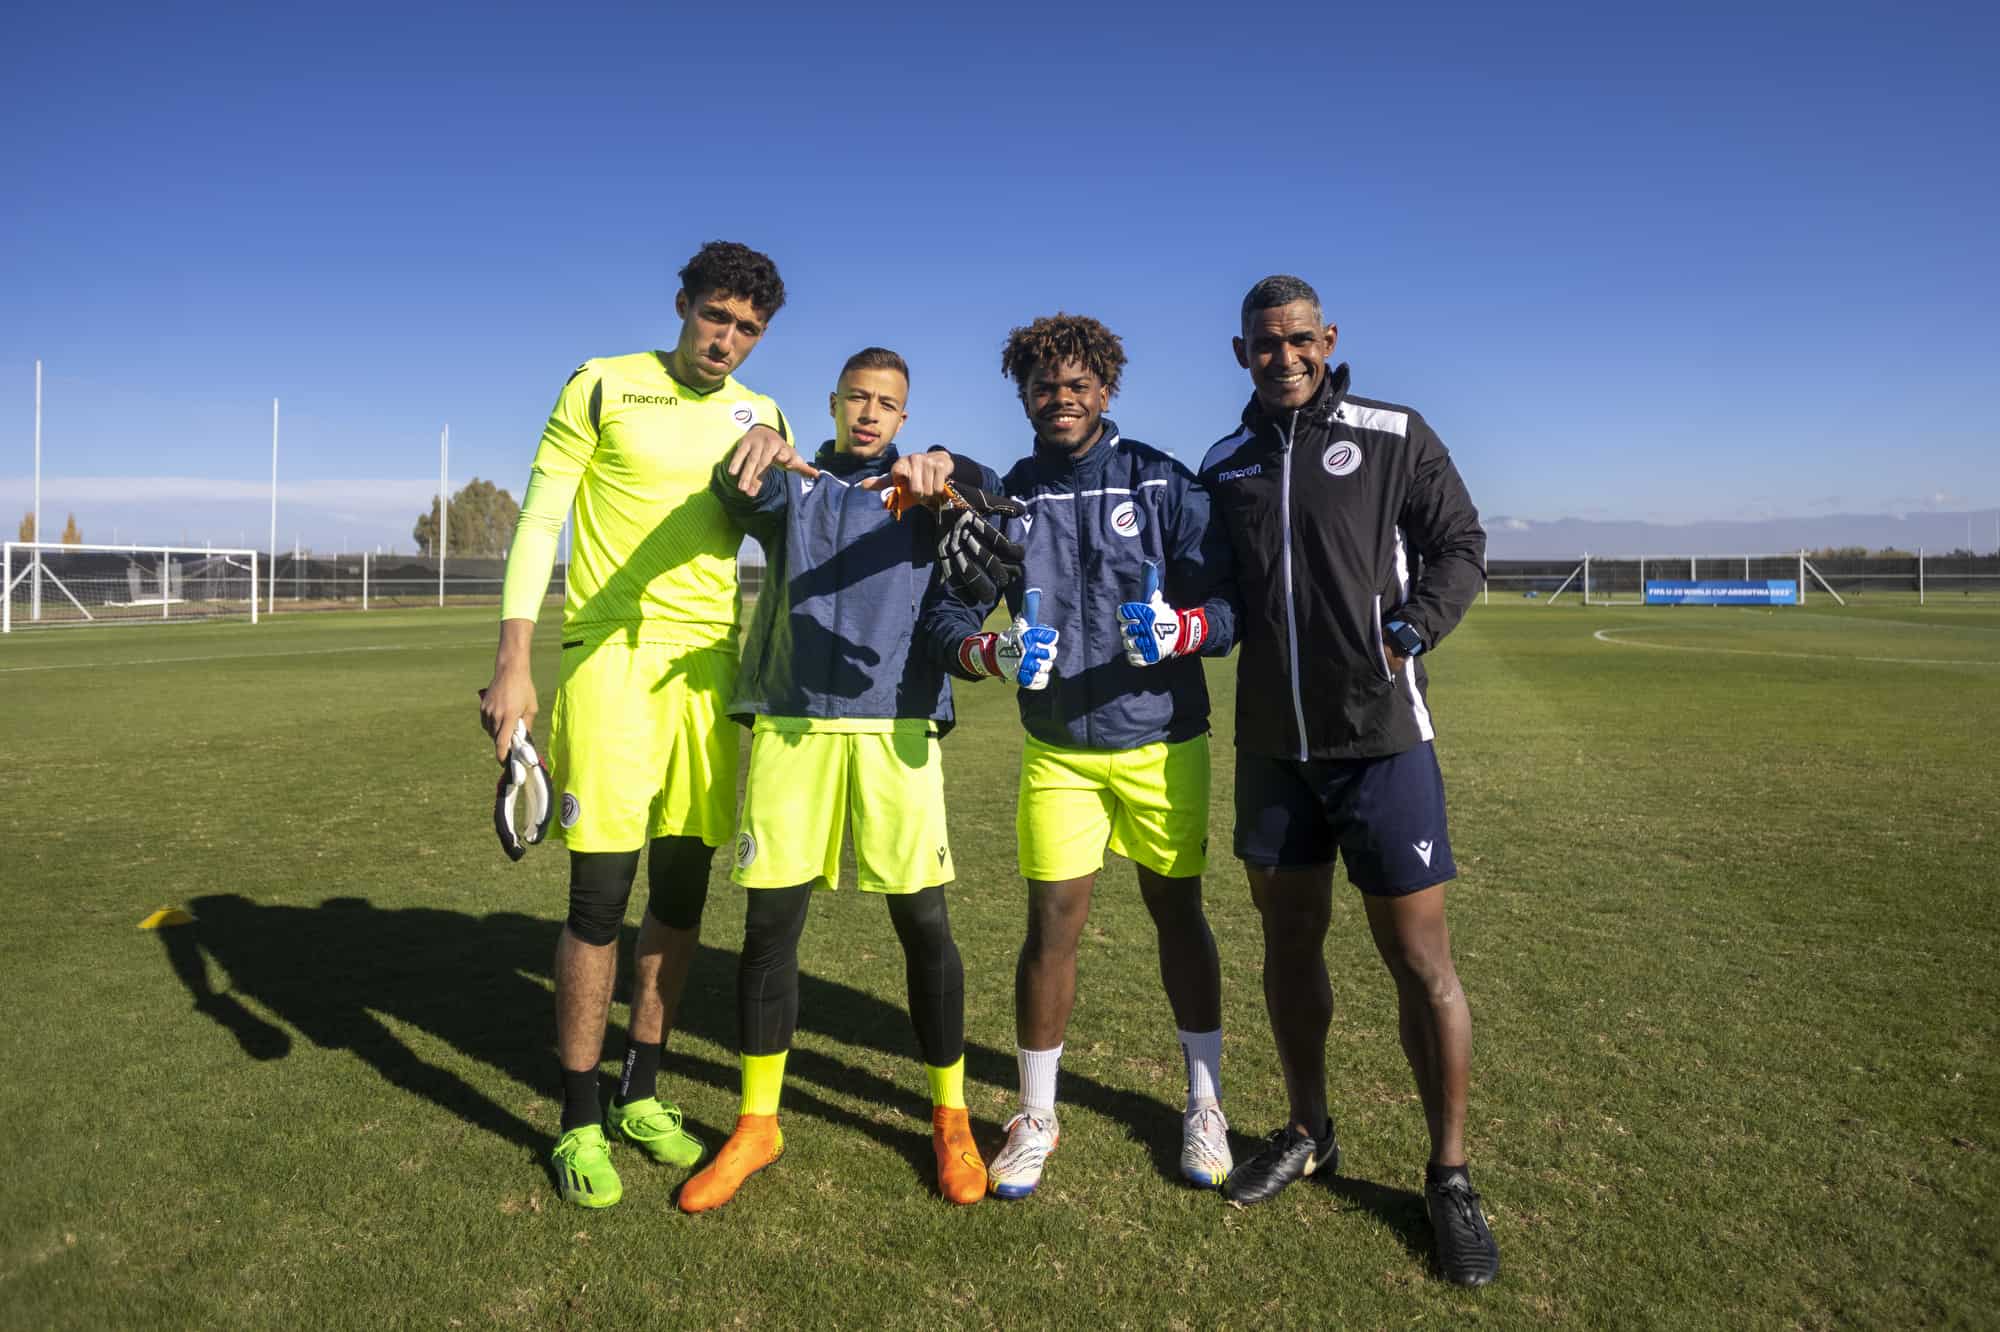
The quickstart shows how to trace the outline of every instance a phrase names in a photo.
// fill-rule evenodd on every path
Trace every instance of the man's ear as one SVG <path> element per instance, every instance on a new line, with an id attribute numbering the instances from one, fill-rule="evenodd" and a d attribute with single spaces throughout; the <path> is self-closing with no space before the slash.
<path id="1" fill-rule="evenodd" d="M 1338 332 L 1337 326 L 1328 323 L 1325 330 L 1326 347 L 1329 359 L 1337 342 Z"/>
<path id="2" fill-rule="evenodd" d="M 690 304 L 687 292 L 683 289 L 678 289 L 675 296 L 674 307 L 677 318 L 685 320 L 689 312 Z"/>
<path id="3" fill-rule="evenodd" d="M 1249 366 L 1246 343 L 1239 335 L 1231 339 L 1232 348 L 1239 366 L 1247 370 Z"/>

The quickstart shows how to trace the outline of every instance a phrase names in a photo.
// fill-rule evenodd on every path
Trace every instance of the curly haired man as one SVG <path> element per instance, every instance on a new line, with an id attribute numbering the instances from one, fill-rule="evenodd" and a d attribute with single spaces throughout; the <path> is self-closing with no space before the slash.
<path id="1" fill-rule="evenodd" d="M 482 700 L 482 719 L 504 763 L 517 719 L 533 723 L 538 699 L 528 664 L 534 628 L 550 578 L 560 525 L 574 511 L 552 742 L 561 820 L 570 854 L 569 911 L 555 955 L 556 1042 L 563 1093 L 561 1132 L 551 1160 L 560 1196 L 585 1207 L 610 1207 L 623 1193 L 610 1157 L 598 1087 L 602 1043 L 617 969 L 616 946 L 642 851 L 646 851 L 649 897 L 636 944 L 627 1051 L 609 1122 L 613 1133 L 657 1161 L 690 1168 L 704 1153 L 674 1105 L 657 1097 L 657 1073 L 697 943 L 714 848 L 732 837 L 739 740 L 725 713 L 738 668 L 738 526 L 709 489 L 711 467 L 752 426 L 765 424 L 790 439 L 790 427 L 774 402 L 732 378 L 784 302 L 784 286 L 771 259 L 739 243 L 711 241 L 682 268 L 674 309 L 682 324 L 674 348 L 586 361 L 565 384 L 540 441 L 508 559 L 496 669 Z"/>
<path id="2" fill-rule="evenodd" d="M 1140 893 L 1157 929 L 1160 966 L 1188 1072 L 1181 1171 L 1192 1183 L 1219 1186 L 1232 1165 L 1220 1099 L 1220 1001 L 1217 953 L 1201 904 L 1209 806 L 1208 699 L 1199 655 L 1222 655 L 1233 643 L 1229 541 L 1210 521 L 1208 496 L 1188 470 L 1162 451 L 1124 436 L 1105 414 L 1126 362 L 1120 339 L 1096 319 L 1059 313 L 1011 331 L 1001 359 L 1034 432 L 1032 452 L 987 484 L 1025 506 L 1024 518 L 1004 520 L 1005 534 L 1025 547 L 1024 577 L 1004 594 L 1015 621 L 1004 633 L 981 632 L 996 600 L 935 583 L 921 623 L 935 657 L 962 680 L 999 675 L 1014 681 L 1026 737 L 1018 789 L 1017 836 L 1021 872 L 1029 882 L 1027 934 L 1016 967 L 1016 1016 L 1021 1102 L 989 1171 L 991 1191 L 1003 1199 L 1032 1195 L 1058 1139 L 1055 1079 L 1075 995 L 1078 945 L 1106 848 L 1136 861 Z"/>

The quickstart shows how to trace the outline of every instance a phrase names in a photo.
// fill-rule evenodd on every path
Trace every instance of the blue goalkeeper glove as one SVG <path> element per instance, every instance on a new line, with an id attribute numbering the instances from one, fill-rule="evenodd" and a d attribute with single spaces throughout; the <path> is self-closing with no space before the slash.
<path id="1" fill-rule="evenodd" d="M 528 846 L 541 842 L 546 834 L 553 810 L 548 766 L 535 749 L 525 723 L 517 720 L 512 744 L 497 785 L 493 817 L 496 832 L 508 858 L 517 861 L 524 857 Z M 522 823 L 517 814 L 517 804 L 524 795 L 526 802 L 526 820 Z"/>
<path id="2" fill-rule="evenodd" d="M 1154 561 L 1145 561 L 1142 600 L 1122 603 L 1118 608 L 1128 661 L 1135 666 L 1146 667 L 1174 657 L 1196 654 L 1210 634 L 1205 613 L 1200 609 L 1180 610 L 1168 605 L 1161 592 L 1159 567 Z"/>
<path id="3" fill-rule="evenodd" d="M 1021 688 L 1038 691 L 1047 687 L 1057 653 L 1058 630 L 1038 623 L 1041 589 L 1032 587 L 1023 594 L 1021 613 L 1009 629 L 1001 633 L 988 632 L 971 635 L 962 640 L 959 651 L 959 665 L 971 676 L 1006 676 Z"/>

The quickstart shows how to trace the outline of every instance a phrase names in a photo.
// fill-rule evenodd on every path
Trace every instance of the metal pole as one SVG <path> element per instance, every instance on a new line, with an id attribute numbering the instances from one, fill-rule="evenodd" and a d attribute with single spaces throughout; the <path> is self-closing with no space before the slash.
<path id="1" fill-rule="evenodd" d="M 254 627 L 258 622 L 258 578 L 257 553 L 253 550 L 250 555 L 250 574 L 249 601 L 251 620 Z"/>
<path id="2" fill-rule="evenodd" d="M 449 423 L 441 431 L 440 452 L 439 514 L 437 538 L 438 572 L 438 604 L 441 609 L 444 605 L 444 569 L 447 546 L 448 484 L 447 480 Z"/>
<path id="3" fill-rule="evenodd" d="M 45 539 L 41 523 L 41 446 L 42 424 L 42 362 L 37 358 L 35 382 L 34 441 L 34 491 L 32 540 L 39 543 Z M 39 622 L 41 605 L 41 559 L 39 547 L 29 552 L 32 561 L 31 588 L 31 619 Z"/>
<path id="4" fill-rule="evenodd" d="M 1920 547 L 1918 553 L 1918 580 L 1919 602 L 1920 606 L 1925 605 L 1925 573 L 1924 566 L 1925 560 L 1924 549 Z"/>
<path id="5" fill-rule="evenodd" d="M 170 583 L 169 573 L 170 569 L 170 555 L 164 549 L 161 556 L 160 571 L 162 594 L 162 619 L 168 618 L 170 595 L 169 591 Z"/>
<path id="6" fill-rule="evenodd" d="M 272 457 L 270 503 L 270 527 L 269 548 L 270 568 L 268 572 L 268 611 L 275 613 L 275 584 L 277 560 L 277 486 L 279 430 L 279 400 L 274 397 L 272 415 Z"/>
<path id="7" fill-rule="evenodd" d="M 301 554 L 299 537 L 295 533 L 294 564 L 295 604 L 301 600 L 300 572 Z"/>
<path id="8" fill-rule="evenodd" d="M 365 549 L 362 553 L 361 575 L 362 581 L 362 609 L 366 612 L 369 608 L 369 554 Z"/>

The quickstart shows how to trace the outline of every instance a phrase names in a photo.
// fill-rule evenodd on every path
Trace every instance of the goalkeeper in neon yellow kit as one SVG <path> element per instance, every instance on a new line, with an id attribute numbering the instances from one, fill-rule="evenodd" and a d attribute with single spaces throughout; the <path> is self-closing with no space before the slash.
<path id="1" fill-rule="evenodd" d="M 733 379 L 784 301 L 783 283 L 769 258 L 740 244 L 713 241 L 683 267 L 674 306 L 682 325 L 674 349 L 586 361 L 565 384 L 541 439 L 508 561 L 497 663 L 480 712 L 503 763 L 517 720 L 532 722 L 538 706 L 528 656 L 563 517 L 574 514 L 551 745 L 561 826 L 570 851 L 569 913 L 555 955 L 556 1040 L 563 1090 L 562 1130 L 552 1156 L 559 1193 L 580 1206 L 609 1207 L 623 1192 L 609 1153 L 597 1079 L 616 968 L 616 942 L 642 851 L 646 852 L 649 896 L 635 951 L 629 1036 L 620 1085 L 607 1117 L 612 1132 L 656 1160 L 688 1168 L 700 1161 L 703 1146 L 683 1130 L 679 1109 L 656 1096 L 659 1064 L 696 946 L 714 848 L 731 837 L 739 739 L 724 714 L 736 675 L 738 600 L 736 554 L 743 534 L 709 491 L 710 470 L 752 426 L 766 426 L 789 440 L 791 429 L 776 404 Z"/>

